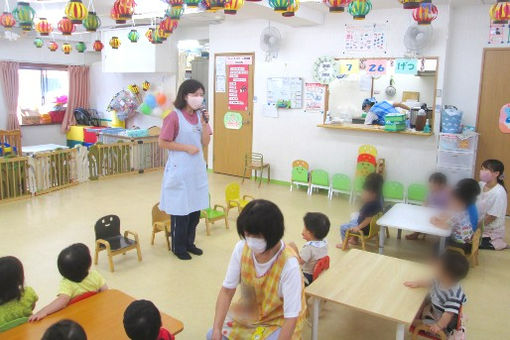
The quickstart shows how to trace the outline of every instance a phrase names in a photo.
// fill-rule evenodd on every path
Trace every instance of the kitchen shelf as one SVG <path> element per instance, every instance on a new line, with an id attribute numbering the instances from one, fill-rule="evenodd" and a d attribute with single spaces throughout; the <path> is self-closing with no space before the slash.
<path id="1" fill-rule="evenodd" d="M 426 133 L 428 132 L 423 132 L 411 130 L 399 131 L 400 132 L 385 131 L 383 126 L 379 126 L 369 125 L 369 126 L 361 124 L 318 124 L 317 127 L 324 128 L 342 130 L 347 130 L 368 132 L 377 133 L 397 134 L 401 134 L 426 137 L 434 135 L 432 132 Z"/>

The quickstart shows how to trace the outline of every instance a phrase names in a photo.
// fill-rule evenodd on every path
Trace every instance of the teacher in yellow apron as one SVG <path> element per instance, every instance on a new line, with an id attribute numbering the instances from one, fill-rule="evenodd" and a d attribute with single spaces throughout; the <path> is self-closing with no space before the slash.
<path id="1" fill-rule="evenodd" d="M 195 233 L 200 217 L 200 211 L 208 207 L 208 180 L 205 161 L 203 155 L 203 147 L 207 146 L 210 141 L 211 129 L 206 121 L 208 117 L 206 110 L 202 110 L 205 90 L 202 84 L 195 80 L 186 80 L 180 86 L 174 103 L 175 109 L 164 119 L 159 140 L 159 146 L 169 151 L 169 156 L 164 171 L 159 209 L 171 215 L 171 230 L 172 250 L 177 257 L 182 260 L 192 259 L 190 253 L 196 255 L 202 255 L 202 250 L 195 246 Z"/>
<path id="2" fill-rule="evenodd" d="M 303 278 L 296 254 L 282 240 L 284 232 L 284 222 L 282 213 L 274 203 L 264 200 L 253 200 L 243 209 L 237 220 L 237 231 L 242 240 L 237 243 L 232 254 L 225 279 L 217 299 L 213 328 L 207 333 L 207 340 L 294 340 L 301 339 L 306 309 Z M 239 302 L 231 303 L 238 285 L 240 289 Z"/>

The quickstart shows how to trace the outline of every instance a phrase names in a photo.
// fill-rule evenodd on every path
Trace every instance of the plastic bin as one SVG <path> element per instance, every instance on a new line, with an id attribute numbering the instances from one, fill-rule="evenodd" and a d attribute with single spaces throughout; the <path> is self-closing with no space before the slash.
<path id="1" fill-rule="evenodd" d="M 97 142 L 97 134 L 99 131 L 97 130 L 104 130 L 104 128 L 102 127 L 90 127 L 84 129 L 84 142 L 87 143 L 92 143 L 92 144 Z"/>
<path id="2" fill-rule="evenodd" d="M 64 110 L 60 110 L 62 111 L 52 111 L 48 112 L 51 118 L 51 122 L 54 123 L 60 123 L 63 121 L 65 114 L 66 111 Z"/>
<path id="3" fill-rule="evenodd" d="M 474 154 L 470 153 L 462 153 L 451 151 L 440 151 L 438 155 L 438 166 L 443 167 L 466 168 L 472 169 L 473 164 L 473 160 Z"/>
<path id="4" fill-rule="evenodd" d="M 452 106 L 446 106 L 441 113 L 441 131 L 447 133 L 459 133 L 463 130 L 461 124 L 462 120 L 463 112 Z"/>
<path id="5" fill-rule="evenodd" d="M 84 128 L 88 128 L 88 126 L 70 126 L 69 130 L 67 133 L 67 139 L 70 140 L 83 142 L 84 140 Z"/>
<path id="6" fill-rule="evenodd" d="M 72 148 L 77 145 L 83 145 L 83 142 L 81 141 L 70 140 L 68 139 L 66 143 L 66 145 L 70 148 Z"/>

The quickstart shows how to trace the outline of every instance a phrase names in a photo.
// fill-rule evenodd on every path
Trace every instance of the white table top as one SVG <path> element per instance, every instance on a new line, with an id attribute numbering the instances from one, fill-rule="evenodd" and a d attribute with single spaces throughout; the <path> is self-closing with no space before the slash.
<path id="1" fill-rule="evenodd" d="M 67 148 L 69 147 L 55 144 L 41 144 L 43 145 L 24 146 L 22 147 L 22 151 L 24 155 L 29 155 L 40 152 L 44 152 L 53 151 L 57 149 L 69 149 Z"/>
<path id="2" fill-rule="evenodd" d="M 438 210 L 427 207 L 401 203 L 397 203 L 378 220 L 378 224 L 382 226 L 396 228 L 410 231 L 423 233 L 443 237 L 447 237 L 451 234 L 451 230 L 439 228 L 435 226 L 430 222 L 432 217 L 439 214 Z"/>

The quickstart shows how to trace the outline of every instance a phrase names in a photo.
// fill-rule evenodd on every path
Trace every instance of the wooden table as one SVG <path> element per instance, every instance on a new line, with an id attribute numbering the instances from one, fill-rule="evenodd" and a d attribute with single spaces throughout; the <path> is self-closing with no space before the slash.
<path id="1" fill-rule="evenodd" d="M 392 227 L 401 230 L 405 230 L 438 236 L 440 237 L 440 245 L 439 250 L 441 253 L 445 246 L 445 240 L 451 233 L 451 229 L 444 229 L 437 227 L 431 223 L 431 218 L 438 215 L 440 211 L 427 207 L 401 203 L 397 203 L 377 221 L 381 228 L 379 235 L 379 253 L 383 254 L 385 235 L 384 227 Z"/>
<path id="2" fill-rule="evenodd" d="M 339 304 L 379 317 L 393 321 L 397 323 L 396 340 L 403 340 L 406 326 L 412 323 L 428 292 L 424 289 L 413 289 L 403 286 L 404 281 L 423 279 L 428 274 L 428 267 L 422 264 L 396 258 L 385 256 L 356 249 L 352 249 L 336 263 L 326 271 L 305 290 L 307 295 L 313 297 L 313 307 L 312 340 L 318 340 L 318 326 L 320 301 L 324 300 Z"/>
<path id="3" fill-rule="evenodd" d="M 136 299 L 118 290 L 110 289 L 69 306 L 37 322 L 24 324 L 1 334 L 1 339 L 18 340 L 37 340 L 41 338 L 47 328 L 58 321 L 64 319 L 70 319 L 76 321 L 84 328 L 88 339 L 94 340 L 99 339 L 111 340 L 120 339 L 124 340 L 128 339 L 125 333 L 123 323 L 123 315 L 125 310 L 130 303 Z M 183 330 L 183 323 L 161 312 L 163 326 L 173 334 L 177 334 Z"/>

